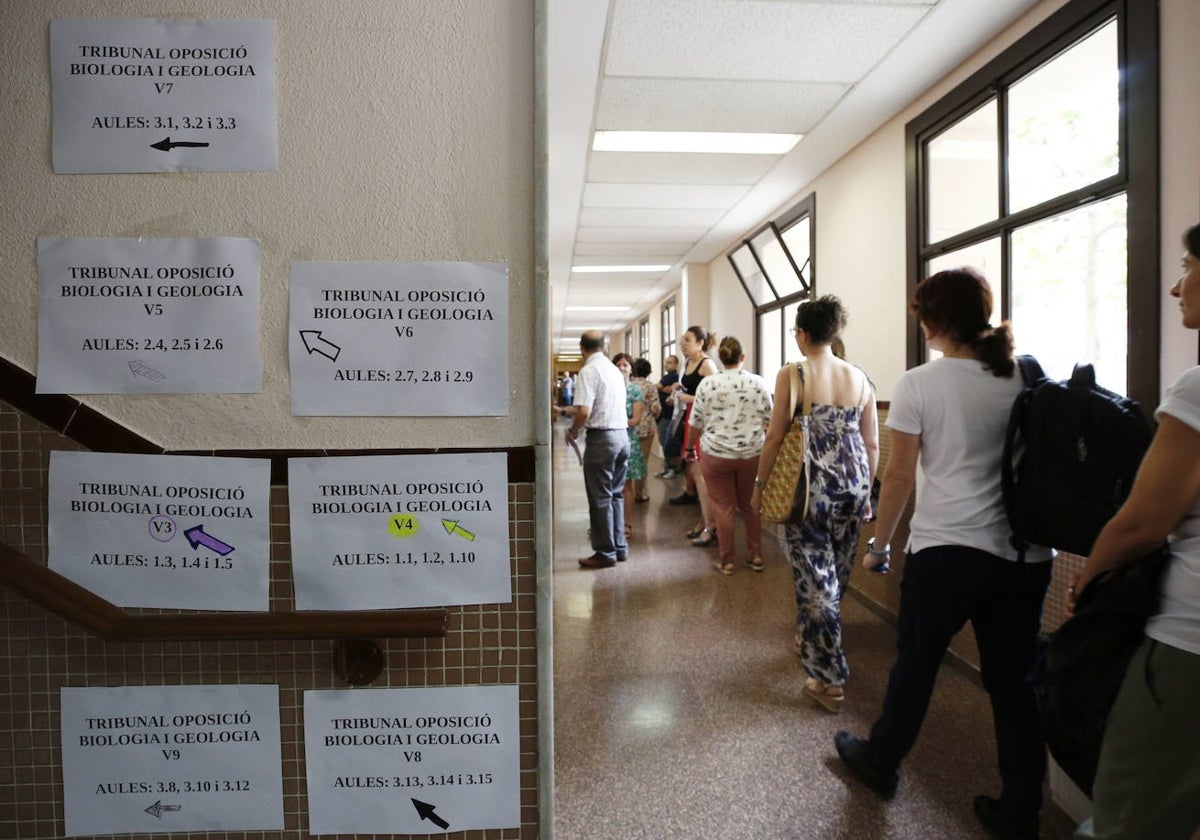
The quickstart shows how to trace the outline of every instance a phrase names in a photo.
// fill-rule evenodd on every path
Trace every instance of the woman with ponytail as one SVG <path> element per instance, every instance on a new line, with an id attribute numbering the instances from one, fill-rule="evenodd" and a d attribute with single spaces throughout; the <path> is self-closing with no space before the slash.
<path id="1" fill-rule="evenodd" d="M 980 794 L 974 801 L 975 816 L 994 835 L 1007 838 L 1036 838 L 1047 757 L 1034 690 L 1035 665 L 1043 599 L 1051 576 L 1050 551 L 1031 546 L 1021 563 L 1012 545 L 1001 494 L 1001 456 L 1011 407 L 1022 386 L 1012 355 L 1012 338 L 1008 325 L 991 326 L 992 294 L 986 279 L 972 268 L 941 271 L 918 284 L 911 307 L 929 347 L 943 356 L 905 372 L 895 388 L 886 425 L 893 431 L 891 453 L 882 481 L 875 537 L 869 542 L 864 564 L 876 571 L 888 564 L 891 541 L 916 482 L 918 465 L 923 478 L 910 525 L 898 618 L 897 658 L 891 670 L 882 712 L 865 740 L 841 730 L 834 738 L 838 753 L 853 774 L 886 799 L 895 794 L 900 763 L 916 741 L 942 660 L 951 639 L 969 619 L 975 630 L 983 681 L 992 705 L 1002 787 L 999 798 Z"/>

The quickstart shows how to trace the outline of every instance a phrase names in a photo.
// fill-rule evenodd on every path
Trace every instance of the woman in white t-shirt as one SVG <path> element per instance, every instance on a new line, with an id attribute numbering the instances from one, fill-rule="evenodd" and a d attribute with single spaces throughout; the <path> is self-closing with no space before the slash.
<path id="1" fill-rule="evenodd" d="M 1158 840 L 1188 840 L 1200 827 L 1200 365 L 1185 371 L 1168 390 L 1156 413 L 1160 425 L 1125 504 L 1102 531 L 1081 574 L 1068 591 L 1069 606 L 1073 607 L 1075 593 L 1099 573 L 1142 557 L 1170 538 L 1171 559 L 1165 575 L 1160 612 L 1147 623 L 1146 639 L 1131 662 L 1109 718 L 1093 792 L 1095 815 L 1078 829 L 1078 838 L 1154 838 Z M 1184 233 L 1183 275 L 1169 292 L 1179 300 L 1183 326 L 1200 330 L 1200 224 Z"/>
<path id="2" fill-rule="evenodd" d="M 979 650 L 982 680 L 992 703 L 1002 788 L 999 799 L 980 794 L 973 802 L 978 820 L 993 833 L 1010 838 L 1036 837 L 1046 761 L 1044 741 L 1034 690 L 1035 662 L 1043 599 L 1050 579 L 1049 550 L 1030 549 L 1021 563 L 1012 547 L 1001 494 L 1001 460 L 1007 423 L 1013 402 L 1022 386 L 1012 355 L 1012 338 L 1007 324 L 991 327 L 992 295 L 986 279 L 972 268 L 941 271 L 918 284 L 911 307 L 930 347 L 944 355 L 903 374 L 893 393 L 887 423 L 892 432 L 892 445 L 877 512 L 876 537 L 868 542 L 867 566 L 878 566 L 889 560 L 890 543 L 915 485 L 918 491 L 908 540 L 898 619 L 897 658 L 891 670 L 882 712 L 865 741 L 841 730 L 834 738 L 837 751 L 850 770 L 879 794 L 890 799 L 897 787 L 899 766 L 918 737 L 944 654 L 952 637 L 969 619 L 974 628 Z"/>

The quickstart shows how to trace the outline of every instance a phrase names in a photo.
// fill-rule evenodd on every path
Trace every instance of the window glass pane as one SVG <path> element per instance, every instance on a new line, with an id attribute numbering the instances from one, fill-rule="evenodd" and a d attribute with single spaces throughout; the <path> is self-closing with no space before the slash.
<path id="1" fill-rule="evenodd" d="M 765 377 L 769 377 L 768 381 L 773 382 L 773 378 L 781 363 L 781 311 L 777 309 L 762 313 L 758 316 L 758 356 L 760 369 L 758 373 Z"/>
<path id="2" fill-rule="evenodd" d="M 1119 168 L 1119 79 L 1117 53 L 1117 26 L 1115 20 L 1011 87 L 1008 102 L 1008 165 L 1010 213 L 1116 174 Z"/>
<path id="3" fill-rule="evenodd" d="M 800 302 L 795 302 L 784 307 L 783 321 L 785 328 L 784 353 L 783 357 L 784 363 L 798 362 L 803 358 L 794 337 L 790 330 L 795 324 L 795 319 Z"/>
<path id="4" fill-rule="evenodd" d="M 750 251 L 749 246 L 744 244 L 732 253 L 730 257 L 739 272 L 749 291 L 755 306 L 758 307 L 775 300 L 765 279 Z"/>
<path id="5" fill-rule="evenodd" d="M 928 142 L 925 147 L 927 179 L 928 230 L 927 243 L 937 242 L 997 218 L 999 211 L 999 192 L 997 106 L 994 98 Z"/>
<path id="6" fill-rule="evenodd" d="M 801 273 L 804 290 L 812 287 L 811 273 L 809 268 L 811 252 L 810 247 L 811 218 L 806 216 L 781 233 L 781 237 Z M 781 296 L 785 297 L 793 292 L 781 292 Z M 785 323 L 789 325 L 793 323 L 785 319 Z M 795 291 L 800 291 L 799 286 Z"/>
<path id="7" fill-rule="evenodd" d="M 1003 285 L 1001 281 L 1001 240 L 996 237 L 942 255 L 928 261 L 925 277 L 929 276 L 945 269 L 966 266 L 979 270 L 989 282 L 993 296 L 992 324 L 997 324 L 1002 320 L 1003 304 Z"/>
<path id="8" fill-rule="evenodd" d="M 786 297 L 801 291 L 800 281 L 772 228 L 768 227 L 752 240 L 752 244 L 766 268 L 767 276 L 778 297 Z"/>
<path id="9" fill-rule="evenodd" d="M 1068 379 L 1076 362 L 1093 363 L 1098 384 L 1121 393 L 1126 393 L 1127 335 L 1127 268 L 1126 200 L 1123 194 L 1017 229 L 1012 237 L 1012 272 L 1013 322 L 1017 352 L 1034 354 L 1050 378 Z"/>

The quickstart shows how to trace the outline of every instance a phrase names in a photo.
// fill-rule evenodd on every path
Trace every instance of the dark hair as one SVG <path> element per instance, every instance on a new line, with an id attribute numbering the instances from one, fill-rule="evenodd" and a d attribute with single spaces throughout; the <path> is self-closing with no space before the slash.
<path id="1" fill-rule="evenodd" d="M 910 310 L 932 334 L 946 334 L 953 342 L 970 346 L 987 368 L 999 377 L 1011 377 L 1014 371 L 1012 334 L 1008 321 L 994 328 L 989 324 L 993 303 L 992 293 L 986 278 L 977 270 L 968 266 L 941 271 L 925 279 L 916 288 Z"/>
<path id="2" fill-rule="evenodd" d="M 812 341 L 818 344 L 830 344 L 840 333 L 847 323 L 847 314 L 839 299 L 832 295 L 826 295 L 819 298 L 801 303 L 796 313 L 795 327 L 807 333 Z"/>
<path id="3" fill-rule="evenodd" d="M 744 356 L 743 348 L 739 340 L 733 336 L 727 336 L 721 340 L 719 345 L 718 354 L 722 363 L 726 365 L 732 365 L 738 363 Z"/>
<path id="4" fill-rule="evenodd" d="M 623 360 L 628 360 L 632 368 L 633 362 L 633 358 L 627 353 L 621 352 L 612 357 L 612 362 L 614 366 L 619 364 Z"/>
<path id="5" fill-rule="evenodd" d="M 703 350 L 707 352 L 713 345 L 715 338 L 713 335 L 702 327 L 697 325 L 691 325 L 684 331 L 692 334 L 701 345 Z"/>
<path id="6" fill-rule="evenodd" d="M 649 376 L 652 370 L 651 362 L 644 358 L 638 358 L 632 361 L 632 373 L 634 377 L 644 378 Z"/>
<path id="7" fill-rule="evenodd" d="M 1200 223 L 1188 229 L 1183 236 L 1183 241 L 1188 252 L 1197 259 L 1200 259 Z"/>

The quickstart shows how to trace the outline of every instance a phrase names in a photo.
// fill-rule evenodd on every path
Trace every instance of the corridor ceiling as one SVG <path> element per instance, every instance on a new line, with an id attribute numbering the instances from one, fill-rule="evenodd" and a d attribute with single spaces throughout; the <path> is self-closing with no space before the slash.
<path id="1" fill-rule="evenodd" d="M 808 183 L 1035 4 L 1036 0 L 548 0 L 546 69 L 548 265 L 552 295 L 552 353 L 577 352 L 579 335 L 586 328 L 623 329 L 677 284 L 683 264 L 713 261 L 786 207 Z M 802 134 L 802 139 L 783 154 L 594 151 L 595 131 L 628 131 Z M 573 273 L 573 266 L 670 265 L 654 272 Z"/>

